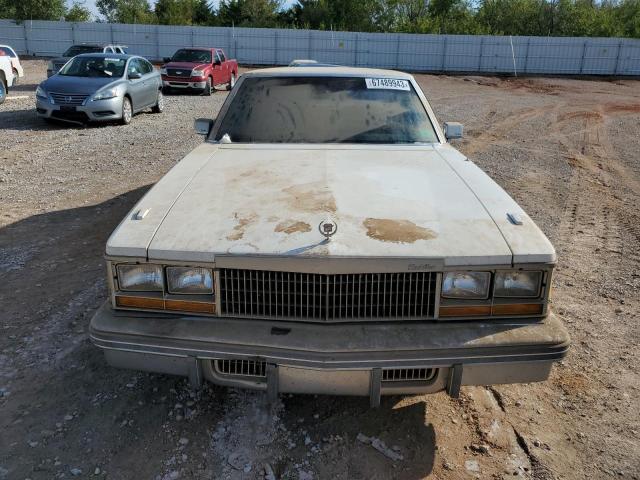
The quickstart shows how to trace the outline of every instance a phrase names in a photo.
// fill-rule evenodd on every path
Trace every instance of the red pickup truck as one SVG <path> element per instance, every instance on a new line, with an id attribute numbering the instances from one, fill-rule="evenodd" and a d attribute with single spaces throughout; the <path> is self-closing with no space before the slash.
<path id="1" fill-rule="evenodd" d="M 172 57 L 163 59 L 165 63 L 161 68 L 161 73 L 164 91 L 169 91 L 176 89 L 193 89 L 200 90 L 206 95 L 211 95 L 216 85 L 226 85 L 228 91 L 235 85 L 238 74 L 237 60 L 228 59 L 222 49 L 216 48 L 193 48 L 178 49 Z"/>

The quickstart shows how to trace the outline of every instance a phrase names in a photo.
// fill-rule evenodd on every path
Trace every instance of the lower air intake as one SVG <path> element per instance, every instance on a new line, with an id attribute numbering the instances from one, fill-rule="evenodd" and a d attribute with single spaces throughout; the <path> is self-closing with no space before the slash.
<path id="1" fill-rule="evenodd" d="M 435 378 L 436 373 L 436 369 L 430 368 L 403 368 L 399 369 L 384 369 L 382 372 L 382 382 L 394 382 L 429 381 Z"/>
<path id="2" fill-rule="evenodd" d="M 230 376 L 241 377 L 266 378 L 266 362 L 262 361 L 233 359 L 229 360 L 214 360 L 214 367 L 217 373 Z"/>

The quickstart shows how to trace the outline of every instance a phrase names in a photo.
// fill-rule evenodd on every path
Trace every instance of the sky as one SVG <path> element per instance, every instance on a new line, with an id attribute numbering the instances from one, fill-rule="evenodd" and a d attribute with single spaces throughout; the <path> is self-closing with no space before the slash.
<path id="1" fill-rule="evenodd" d="M 95 2 L 97 0 L 84 0 L 84 4 L 90 11 L 95 17 L 99 16 L 99 13 L 96 7 Z M 286 8 L 292 5 L 297 0 L 284 0 L 282 5 Z M 213 0 L 209 3 L 215 7 L 217 7 L 219 3 L 219 0 Z M 67 3 L 69 6 L 74 2 L 71 0 L 67 0 Z M 149 0 L 152 5 L 156 2 L 153 0 Z"/>

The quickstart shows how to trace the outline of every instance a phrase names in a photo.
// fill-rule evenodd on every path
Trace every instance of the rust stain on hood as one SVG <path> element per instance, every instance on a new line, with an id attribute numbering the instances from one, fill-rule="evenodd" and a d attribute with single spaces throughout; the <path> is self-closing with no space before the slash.
<path id="1" fill-rule="evenodd" d="M 371 238 L 384 242 L 403 243 L 413 243 L 418 240 L 428 240 L 436 238 L 437 234 L 431 230 L 417 225 L 407 220 L 378 219 L 368 218 L 363 221 L 364 226 L 367 230 L 367 235 Z"/>
<path id="2" fill-rule="evenodd" d="M 327 184 L 322 182 L 310 182 L 305 184 L 299 184 L 283 189 L 283 192 L 287 194 L 287 201 L 291 208 L 297 210 L 307 212 L 324 212 L 335 213 L 337 209 L 335 199 Z"/>
<path id="3" fill-rule="evenodd" d="M 301 221 L 284 221 L 275 226 L 274 232 L 282 232 L 288 234 L 298 233 L 302 233 L 311 231 L 311 227 L 308 223 Z"/>
<path id="4" fill-rule="evenodd" d="M 238 212 L 234 213 L 234 218 L 238 221 L 237 225 L 233 228 L 233 232 L 226 237 L 227 240 L 232 241 L 241 239 L 244 235 L 246 226 L 257 219 L 257 215 L 253 214 L 243 217 L 239 217 Z"/>

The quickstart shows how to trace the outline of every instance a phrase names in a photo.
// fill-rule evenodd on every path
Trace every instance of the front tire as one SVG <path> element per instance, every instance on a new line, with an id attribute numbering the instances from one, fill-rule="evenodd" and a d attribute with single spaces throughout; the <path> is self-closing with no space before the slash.
<path id="1" fill-rule="evenodd" d="M 207 79 L 205 88 L 203 94 L 206 96 L 211 96 L 213 88 L 212 80 L 211 77 L 208 77 Z"/>
<path id="2" fill-rule="evenodd" d="M 124 125 L 129 125 L 132 119 L 133 111 L 131 101 L 128 97 L 124 97 L 122 107 L 122 117 L 121 115 L 120 123 Z"/>
<path id="3" fill-rule="evenodd" d="M 164 109 L 164 98 L 163 94 L 161 90 L 158 90 L 157 100 L 155 105 L 152 108 L 152 112 L 155 113 L 162 113 Z"/>
<path id="4" fill-rule="evenodd" d="M 236 77 L 235 73 L 232 72 L 229 83 L 227 85 L 227 89 L 228 91 L 232 90 L 235 85 L 236 81 Z"/>
<path id="5" fill-rule="evenodd" d="M 6 84 L 3 78 L 0 78 L 0 105 L 4 103 L 6 99 L 7 95 L 7 89 Z"/>

